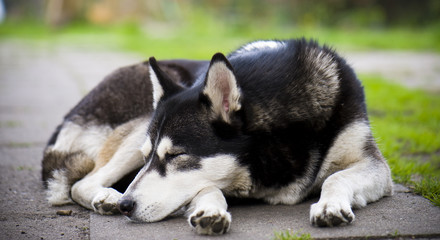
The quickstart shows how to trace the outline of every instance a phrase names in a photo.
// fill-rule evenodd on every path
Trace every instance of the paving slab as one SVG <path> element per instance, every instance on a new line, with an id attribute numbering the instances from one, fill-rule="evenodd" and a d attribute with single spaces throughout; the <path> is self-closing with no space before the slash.
<path id="1" fill-rule="evenodd" d="M 335 228 L 317 228 L 310 226 L 308 218 L 310 205 L 318 199 L 312 199 L 295 206 L 272 206 L 265 204 L 247 204 L 231 205 L 230 210 L 233 220 L 230 232 L 222 237 L 197 236 L 184 217 L 171 218 L 157 223 L 141 224 L 132 222 L 122 216 L 101 216 L 75 205 L 51 207 L 46 203 L 40 178 L 42 153 L 45 143 L 57 125 L 61 122 L 63 115 L 106 75 L 117 68 L 142 61 L 142 57 L 119 52 L 97 49 L 92 46 L 81 46 L 53 45 L 31 41 L 1 40 L 0 45 L 0 239 L 213 239 L 272 239 L 274 231 L 290 230 L 297 232 L 310 233 L 313 238 L 335 239 L 348 238 L 393 238 L 440 239 L 440 208 L 433 206 L 428 200 L 416 195 L 398 184 L 395 196 L 385 198 L 364 208 L 355 211 L 356 220 L 352 225 Z M 354 64 L 355 68 L 361 68 L 368 72 L 368 65 L 374 58 L 367 59 L 360 57 L 355 62 L 363 64 Z M 65 216 L 57 214 L 57 210 L 71 210 L 72 214 Z M 432 79 L 439 79 L 438 74 Z"/>
<path id="2" fill-rule="evenodd" d="M 341 51 L 341 55 L 345 57 L 347 61 L 354 69 L 358 73 L 372 74 L 379 75 L 390 81 L 391 81 L 401 84 L 410 88 L 416 88 L 431 92 L 440 93 L 440 54 L 430 52 L 386 51 L 372 51 L 354 52 L 347 52 Z"/>
<path id="3" fill-rule="evenodd" d="M 318 200 L 312 199 L 303 203 L 293 206 L 279 205 L 273 206 L 265 204 L 251 204 L 232 206 L 229 209 L 232 216 L 232 222 L 230 232 L 225 235 L 225 239 L 273 239 L 274 233 L 286 230 L 297 232 L 308 233 L 315 239 L 368 238 L 394 238 L 398 237 L 405 238 L 440 238 L 440 208 L 434 206 L 427 200 L 411 193 L 403 186 L 397 184 L 395 196 L 385 198 L 362 209 L 355 210 L 356 220 L 350 225 L 332 228 L 319 228 L 311 226 L 309 222 L 309 209 L 311 204 Z M 122 216 L 115 216 L 111 217 L 91 214 L 90 235 L 92 239 L 110 239 L 114 236 L 118 239 L 133 239 L 133 236 L 141 237 L 145 239 L 177 239 L 181 240 L 198 239 L 209 239 L 214 237 L 198 236 L 191 228 L 184 217 L 178 217 L 155 223 L 142 224 L 133 222 Z"/>

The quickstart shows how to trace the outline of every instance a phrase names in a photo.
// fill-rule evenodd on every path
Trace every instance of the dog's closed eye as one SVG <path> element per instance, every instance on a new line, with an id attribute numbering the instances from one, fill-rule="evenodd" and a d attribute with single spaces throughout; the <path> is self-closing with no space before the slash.
<path id="1" fill-rule="evenodd" d="M 171 153 L 166 153 L 165 156 L 165 161 L 167 162 L 171 161 L 176 158 L 179 157 L 181 157 L 188 154 L 184 153 L 186 152 L 180 151 L 176 151 Z"/>

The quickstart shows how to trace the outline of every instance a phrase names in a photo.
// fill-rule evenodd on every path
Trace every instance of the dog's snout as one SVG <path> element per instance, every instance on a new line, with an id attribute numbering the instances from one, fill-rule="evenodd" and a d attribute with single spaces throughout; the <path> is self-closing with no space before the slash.
<path id="1" fill-rule="evenodd" d="M 123 215 L 130 216 L 135 206 L 135 201 L 134 201 L 131 199 L 121 199 L 118 203 L 118 208 L 119 210 Z"/>

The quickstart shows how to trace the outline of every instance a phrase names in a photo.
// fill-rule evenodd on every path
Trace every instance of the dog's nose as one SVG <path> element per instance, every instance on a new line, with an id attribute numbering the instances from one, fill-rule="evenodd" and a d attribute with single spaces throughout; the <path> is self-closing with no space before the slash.
<path id="1" fill-rule="evenodd" d="M 118 203 L 118 208 L 119 210 L 123 215 L 130 216 L 132 211 L 133 211 L 135 205 L 135 201 L 134 201 L 130 199 L 121 199 Z"/>

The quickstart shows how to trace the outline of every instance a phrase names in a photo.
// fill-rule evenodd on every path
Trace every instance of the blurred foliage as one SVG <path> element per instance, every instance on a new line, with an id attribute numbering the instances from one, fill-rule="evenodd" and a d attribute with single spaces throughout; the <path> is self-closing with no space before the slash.
<path id="1" fill-rule="evenodd" d="M 204 15 L 214 16 L 217 21 L 228 22 L 229 26 L 240 29 L 250 25 L 266 25 L 308 27 L 312 26 L 329 27 L 346 27 L 350 28 L 363 27 L 423 27 L 434 24 L 438 26 L 440 18 L 440 1 L 436 0 L 318 0 L 311 1 L 307 0 L 214 0 L 208 1 L 200 0 L 81 0 L 4 0 L 9 18 L 16 19 L 28 18 L 45 20 L 50 24 L 66 24 L 76 21 L 85 21 L 97 23 L 113 23 L 119 21 L 136 21 L 140 23 L 148 21 L 158 21 L 177 24 L 185 23 L 194 12 L 202 11 Z"/>
<path id="2" fill-rule="evenodd" d="M 436 22 L 433 11 L 439 7 L 434 4 L 439 1 L 419 1 L 418 10 L 405 8 L 391 15 L 386 4 L 393 6 L 399 5 L 406 6 L 406 1 L 390 1 L 362 0 L 350 1 L 342 0 L 316 1 L 296 0 L 292 1 L 282 0 L 245 0 L 241 1 L 223 0 L 208 1 L 196 0 L 127 0 L 123 1 L 111 0 L 36 0 L 32 1 L 18 0 L 5 0 L 8 11 L 7 19 L 0 27 L 0 37 L 17 37 L 37 39 L 43 39 L 47 41 L 74 41 L 89 44 L 108 45 L 143 54 L 146 57 L 153 55 L 159 58 L 185 58 L 208 59 L 214 53 L 220 51 L 226 53 L 247 42 L 257 39 L 281 39 L 299 37 L 313 38 L 324 44 L 329 44 L 339 49 L 364 50 L 373 48 L 382 49 L 394 49 L 440 51 L 440 23 Z M 420 20 L 420 11 L 428 11 L 426 19 Z M 34 14 L 27 14 L 30 10 Z"/>
<path id="3" fill-rule="evenodd" d="M 243 29 L 231 28 L 221 22 L 216 22 L 214 18 L 194 14 L 190 22 L 194 23 L 179 27 L 163 27 L 159 24 L 146 26 L 131 22 L 108 25 L 94 25 L 80 22 L 71 24 L 62 28 L 49 28 L 45 25 L 34 23 L 16 23 L 6 22 L 0 26 L 0 38 L 15 38 L 39 40 L 50 43 L 71 43 L 76 44 L 114 48 L 135 52 L 146 57 L 154 55 L 160 59 L 171 58 L 208 59 L 216 52 L 228 53 L 245 43 L 258 39 L 281 39 L 303 37 L 316 39 L 322 44 L 327 44 L 341 51 L 379 49 L 404 50 L 440 51 L 440 29 L 410 29 L 402 28 L 380 29 L 372 30 L 364 29 L 323 28 L 319 27 L 295 27 L 247 26 Z"/>

